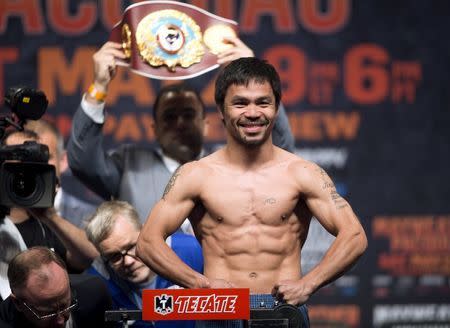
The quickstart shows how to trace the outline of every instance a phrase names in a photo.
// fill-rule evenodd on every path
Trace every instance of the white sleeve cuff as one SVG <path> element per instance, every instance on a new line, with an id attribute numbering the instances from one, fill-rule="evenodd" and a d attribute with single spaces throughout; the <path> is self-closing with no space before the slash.
<path id="1" fill-rule="evenodd" d="M 99 124 L 103 124 L 105 121 L 104 103 L 94 104 L 88 102 L 85 98 L 86 98 L 86 94 L 84 94 L 82 98 L 81 105 L 81 107 L 85 114 L 91 118 L 95 123 Z"/>

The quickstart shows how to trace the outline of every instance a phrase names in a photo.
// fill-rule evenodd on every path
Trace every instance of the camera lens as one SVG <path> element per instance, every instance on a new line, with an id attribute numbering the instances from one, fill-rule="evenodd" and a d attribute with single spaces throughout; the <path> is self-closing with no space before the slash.
<path id="1" fill-rule="evenodd" d="M 21 172 L 12 178 L 12 189 L 15 194 L 19 197 L 23 198 L 27 198 L 31 196 L 34 192 L 36 189 L 36 184 L 32 176 L 23 172 Z"/>
<path id="2" fill-rule="evenodd" d="M 36 175 L 32 172 L 26 171 L 20 171 L 10 176 L 9 182 L 7 186 L 10 198 L 15 202 L 24 206 L 31 206 L 38 202 L 41 198 L 45 190 L 44 182 L 41 177 Z"/>

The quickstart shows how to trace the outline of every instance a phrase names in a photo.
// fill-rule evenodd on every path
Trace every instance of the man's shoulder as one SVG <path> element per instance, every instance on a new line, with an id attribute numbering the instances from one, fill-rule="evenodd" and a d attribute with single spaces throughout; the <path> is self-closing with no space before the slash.
<path id="1" fill-rule="evenodd" d="M 292 158 L 288 160 L 287 165 L 288 176 L 295 180 L 303 189 L 309 186 L 317 185 L 318 182 L 322 182 L 327 179 L 327 174 L 318 164 L 295 155 L 291 154 Z"/>
<path id="2" fill-rule="evenodd" d="M 0 326 L 1 328 L 6 327 L 12 327 L 11 325 L 14 321 L 18 313 L 11 299 L 11 296 L 0 302 Z"/>
<path id="3" fill-rule="evenodd" d="M 80 305 L 82 304 L 74 314 L 76 322 L 82 326 L 87 323 L 98 323 L 100 327 L 104 320 L 104 311 L 111 308 L 112 304 L 111 298 L 106 285 L 100 277 L 88 274 L 69 274 L 71 286 Z"/>
<path id="4" fill-rule="evenodd" d="M 82 273 L 84 274 L 70 274 L 69 277 L 71 285 L 73 288 L 80 292 L 89 291 L 89 288 L 94 288 L 92 289 L 102 291 L 104 290 L 106 291 L 105 285 L 102 279 L 98 276 L 90 274 Z"/>

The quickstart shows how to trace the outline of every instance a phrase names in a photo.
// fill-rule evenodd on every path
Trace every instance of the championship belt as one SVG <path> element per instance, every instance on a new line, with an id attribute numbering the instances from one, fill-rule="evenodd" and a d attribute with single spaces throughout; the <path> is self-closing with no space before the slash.
<path id="1" fill-rule="evenodd" d="M 172 80 L 186 79 L 201 75 L 218 67 L 216 54 L 232 46 L 223 42 L 223 37 L 236 36 L 237 24 L 236 22 L 210 13 L 193 5 L 172 1 L 144 1 L 129 6 L 125 11 L 120 22 L 116 24 L 111 32 L 109 40 L 120 43 L 127 58 L 126 60 L 118 60 L 117 65 L 128 66 L 136 73 L 155 79 Z"/>

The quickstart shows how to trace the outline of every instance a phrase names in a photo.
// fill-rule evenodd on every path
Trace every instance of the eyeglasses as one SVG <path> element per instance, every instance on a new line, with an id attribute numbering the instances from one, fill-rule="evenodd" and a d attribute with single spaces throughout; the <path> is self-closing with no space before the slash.
<path id="1" fill-rule="evenodd" d="M 105 262 L 110 264 L 111 265 L 115 265 L 117 266 L 123 263 L 125 256 L 130 256 L 134 258 L 136 258 L 136 244 L 132 244 L 128 249 L 120 251 L 103 258 Z"/>
<path id="2" fill-rule="evenodd" d="M 22 301 L 22 302 L 29 311 L 39 320 L 47 320 L 55 318 L 59 316 L 64 316 L 72 311 L 76 308 L 78 307 L 78 300 L 74 297 L 73 296 L 71 303 L 71 305 L 66 308 L 53 313 L 48 314 L 44 315 L 41 315 L 35 312 L 38 312 L 34 310 L 24 301 Z"/>

